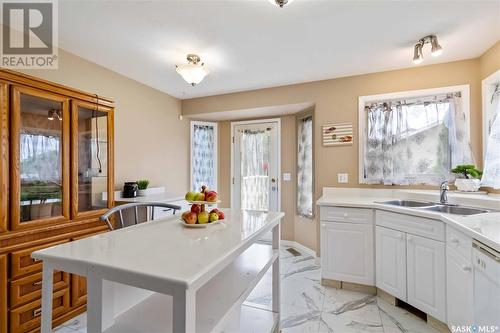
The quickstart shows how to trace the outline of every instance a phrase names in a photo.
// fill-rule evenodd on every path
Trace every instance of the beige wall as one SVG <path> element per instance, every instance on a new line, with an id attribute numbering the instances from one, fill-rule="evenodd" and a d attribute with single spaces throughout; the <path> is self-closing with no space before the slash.
<path id="1" fill-rule="evenodd" d="M 487 77 L 499 69 L 500 69 L 500 42 L 498 42 L 489 49 L 479 58 L 480 64 L 480 68 L 481 80 Z"/>
<path id="2" fill-rule="evenodd" d="M 482 155 L 481 122 L 481 70 L 490 71 L 490 65 L 480 64 L 480 58 L 434 65 L 413 67 L 407 69 L 391 71 L 271 88 L 186 100 L 182 101 L 182 114 L 198 114 L 208 112 L 226 111 L 287 104 L 309 102 L 315 103 L 315 133 L 320 133 L 321 124 L 336 122 L 352 122 L 355 126 L 355 141 L 358 137 L 357 130 L 358 96 L 465 84 L 470 84 L 471 110 L 471 141 L 474 155 L 479 159 Z M 359 187 L 358 180 L 358 145 L 337 147 L 322 147 L 319 135 L 315 135 L 316 153 L 316 163 L 315 198 L 319 198 L 322 188 L 326 186 L 338 186 Z M 317 220 L 312 221 L 295 216 L 294 230 L 295 240 L 313 249 L 319 250 L 319 229 Z M 337 184 L 336 175 L 341 172 L 347 172 L 349 176 L 349 185 Z M 288 150 L 287 145 L 294 145 L 294 141 L 284 140 L 282 149 Z M 488 56 L 488 64 L 494 62 Z M 494 49 L 498 50 L 498 42 Z M 491 58 L 496 58 L 494 53 Z M 231 140 L 227 135 L 226 140 Z M 225 139 L 221 135 L 220 140 Z M 478 160 L 480 167 L 482 162 Z"/>
<path id="3" fill-rule="evenodd" d="M 148 178 L 151 182 L 151 186 L 166 186 L 169 191 L 184 193 L 188 187 L 189 158 L 189 124 L 187 120 L 179 121 L 178 116 L 181 111 L 181 104 L 180 100 L 76 56 L 59 49 L 59 70 L 28 70 L 22 72 L 91 93 L 96 93 L 103 96 L 114 99 L 116 105 L 115 118 L 115 184 L 117 189 L 122 188 L 124 181 Z"/>

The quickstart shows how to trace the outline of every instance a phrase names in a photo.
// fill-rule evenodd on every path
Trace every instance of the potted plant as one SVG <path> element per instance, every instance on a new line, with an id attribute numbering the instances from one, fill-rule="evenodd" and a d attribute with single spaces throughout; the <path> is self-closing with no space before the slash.
<path id="1" fill-rule="evenodd" d="M 146 196 L 147 194 L 146 188 L 147 189 L 149 185 L 149 180 L 139 180 L 137 181 L 138 189 L 138 195 L 141 196 Z"/>
<path id="2" fill-rule="evenodd" d="M 474 165 L 458 165 L 450 171 L 458 176 L 455 181 L 455 185 L 459 191 L 470 192 L 474 192 L 478 191 L 481 185 L 480 179 L 482 175 L 482 171 L 477 169 Z"/>

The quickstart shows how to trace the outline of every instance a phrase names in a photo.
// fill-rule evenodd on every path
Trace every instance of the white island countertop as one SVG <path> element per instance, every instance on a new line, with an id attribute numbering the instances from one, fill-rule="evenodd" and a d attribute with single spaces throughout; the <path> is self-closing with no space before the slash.
<path id="1" fill-rule="evenodd" d="M 284 214 L 280 212 L 273 212 L 267 213 L 252 211 L 239 211 L 224 210 L 225 218 L 222 223 L 204 228 L 187 228 L 183 226 L 178 216 L 149 222 L 67 243 L 50 248 L 34 252 L 31 257 L 42 260 L 49 259 L 57 261 L 67 261 L 80 266 L 119 270 L 132 274 L 139 278 L 147 274 L 147 278 L 155 278 L 159 281 L 166 281 L 188 287 L 201 284 L 205 281 L 203 277 L 240 254 L 250 244 L 256 242 L 256 238 L 261 236 L 264 229 L 270 230 Z"/>
<path id="2" fill-rule="evenodd" d="M 323 195 L 317 202 L 317 206 L 330 206 L 364 208 L 378 209 L 439 220 L 456 228 L 473 238 L 500 252 L 500 196 L 475 194 L 448 193 L 449 203 L 460 204 L 466 206 L 476 207 L 489 209 L 499 212 L 494 212 L 465 216 L 435 212 L 421 209 L 396 206 L 379 203 L 385 201 L 399 199 L 439 202 L 439 191 L 417 190 L 342 188 L 323 188 Z"/>

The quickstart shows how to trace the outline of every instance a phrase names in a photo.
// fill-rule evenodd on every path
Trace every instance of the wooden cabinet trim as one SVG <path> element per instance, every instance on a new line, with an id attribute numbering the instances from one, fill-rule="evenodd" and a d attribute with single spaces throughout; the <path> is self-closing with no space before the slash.
<path id="1" fill-rule="evenodd" d="M 47 92 L 19 86 L 13 86 L 11 90 L 11 107 L 10 150 L 10 210 L 11 230 L 17 230 L 31 228 L 42 225 L 64 222 L 70 219 L 69 209 L 70 187 L 69 176 L 70 167 L 69 163 L 70 161 L 70 124 L 69 99 L 64 97 Z M 62 186 L 63 190 L 62 197 L 62 216 L 53 217 L 31 221 L 20 222 L 20 187 L 21 183 L 19 175 L 20 171 L 20 141 L 19 137 L 21 117 L 21 94 L 29 95 L 62 103 L 63 120 L 62 129 L 62 137 L 63 141 L 62 148 Z"/>
<path id="2" fill-rule="evenodd" d="M 93 103 L 97 102 L 102 105 L 113 107 L 114 103 L 112 99 L 106 97 L 88 93 L 80 90 L 55 83 L 32 76 L 14 71 L 4 69 L 0 69 L 0 79 L 14 83 L 52 92 L 53 92 L 76 99 Z"/>
<path id="3" fill-rule="evenodd" d="M 12 281 L 10 285 L 10 308 L 14 308 L 28 302 L 41 298 L 42 292 L 42 273 L 38 273 L 31 275 Z M 69 288 L 70 278 L 70 274 L 65 272 L 57 271 L 54 274 L 53 290 L 57 291 L 65 288 Z M 31 287 L 33 290 L 26 292 L 23 296 L 22 291 L 27 286 Z"/>
<path id="4" fill-rule="evenodd" d="M 114 109 L 109 107 L 102 106 L 95 103 L 91 103 L 73 100 L 71 103 L 71 131 L 72 135 L 71 142 L 71 182 L 72 186 L 71 201 L 71 218 L 76 219 L 103 215 L 106 211 L 114 206 L 114 162 L 113 158 L 114 152 L 113 148 L 114 144 Z M 78 108 L 81 107 L 107 113 L 107 140 L 108 144 L 107 151 L 108 168 L 107 173 L 107 208 L 81 212 L 78 211 L 78 135 Z"/>
<path id="5" fill-rule="evenodd" d="M 60 241 L 51 243 L 47 243 L 43 245 L 39 246 L 31 247 L 11 253 L 11 278 L 14 279 L 19 278 L 25 275 L 32 274 L 37 272 L 41 272 L 42 268 L 42 261 L 31 260 L 29 265 L 23 265 L 22 260 L 23 258 L 30 257 L 32 252 L 39 250 L 56 245 L 65 243 L 69 240 L 67 239 Z"/>
<path id="6" fill-rule="evenodd" d="M 7 311 L 8 307 L 7 300 L 8 268 L 7 263 L 7 255 L 0 255 L 0 333 L 7 333 L 8 326 L 7 317 Z"/>
<path id="7" fill-rule="evenodd" d="M 41 316 L 39 315 L 34 316 L 35 310 L 38 314 L 41 307 L 41 299 L 35 301 L 22 306 L 17 308 L 10 311 L 10 328 L 11 332 L 22 333 L 27 332 L 36 328 L 40 326 Z M 69 289 L 63 289 L 54 293 L 53 302 L 53 317 L 57 317 L 63 314 L 70 308 L 69 297 Z M 21 317 L 22 315 L 31 311 L 33 314 L 31 319 L 24 323 L 21 323 Z M 61 303 L 58 306 L 57 303 Z"/>
<path id="8" fill-rule="evenodd" d="M 4 83 L 0 83 L 0 198 L 8 198 L 9 188 L 9 101 L 8 86 Z M 0 233 L 7 231 L 8 221 L 8 200 L 0 200 Z"/>

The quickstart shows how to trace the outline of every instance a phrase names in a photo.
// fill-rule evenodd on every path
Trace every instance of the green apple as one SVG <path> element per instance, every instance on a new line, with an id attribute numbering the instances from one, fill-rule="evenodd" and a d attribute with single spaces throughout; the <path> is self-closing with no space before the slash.
<path id="1" fill-rule="evenodd" d="M 191 192 L 186 193 L 185 198 L 188 201 L 195 201 L 195 198 L 197 193 L 195 192 L 189 191 Z"/>
<path id="2" fill-rule="evenodd" d="M 209 220 L 210 222 L 214 222 L 218 220 L 219 218 L 219 217 L 218 213 L 214 212 L 213 212 L 209 214 Z"/>
<path id="3" fill-rule="evenodd" d="M 200 224 L 204 224 L 209 222 L 209 213 L 205 211 L 203 211 L 198 214 L 198 223 Z"/>
<path id="4" fill-rule="evenodd" d="M 194 201 L 204 201 L 205 199 L 205 194 L 203 193 L 195 193 Z"/>

